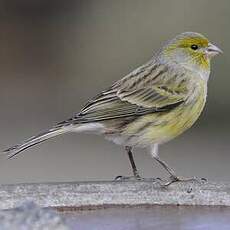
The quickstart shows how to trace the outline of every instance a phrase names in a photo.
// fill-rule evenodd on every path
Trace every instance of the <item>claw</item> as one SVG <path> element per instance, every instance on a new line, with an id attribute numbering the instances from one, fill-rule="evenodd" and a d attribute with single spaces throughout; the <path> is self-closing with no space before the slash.
<path id="1" fill-rule="evenodd" d="M 115 179 L 113 180 L 118 181 L 143 181 L 146 179 L 139 176 L 129 176 L 131 177 L 121 176 L 122 175 L 115 177 Z"/>
<path id="2" fill-rule="evenodd" d="M 114 181 L 118 181 L 122 179 L 122 176 L 116 176 L 114 179 Z"/>
<path id="3" fill-rule="evenodd" d="M 162 185 L 166 187 L 174 183 L 179 182 L 195 182 L 201 185 L 207 182 L 207 179 L 205 178 L 196 178 L 198 177 L 190 178 L 182 178 L 174 176 L 172 176 L 168 179 L 170 180 L 168 181 L 164 184 Z"/>
<path id="4" fill-rule="evenodd" d="M 120 176 L 122 175 L 115 177 L 114 181 L 137 181 L 152 182 L 157 183 L 161 185 L 163 180 L 162 179 L 158 177 L 159 178 L 144 178 L 140 176 L 132 176 L 126 177 L 128 176 Z"/>

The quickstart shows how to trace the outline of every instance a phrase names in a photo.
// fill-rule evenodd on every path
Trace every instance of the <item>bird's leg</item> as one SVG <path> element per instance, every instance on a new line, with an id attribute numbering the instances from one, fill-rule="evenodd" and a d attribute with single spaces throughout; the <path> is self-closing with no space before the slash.
<path id="1" fill-rule="evenodd" d="M 173 169 L 169 167 L 165 161 L 161 160 L 158 154 L 158 145 L 155 144 L 153 148 L 153 152 L 151 154 L 154 159 L 163 166 L 164 169 L 170 174 L 169 181 L 167 181 L 164 185 L 164 186 L 168 186 L 173 183 L 176 182 L 194 182 L 203 183 L 207 181 L 205 178 L 184 178 L 178 177 Z"/>
<path id="2" fill-rule="evenodd" d="M 158 144 L 154 144 L 151 148 L 151 152 L 150 152 L 152 157 L 159 163 L 163 166 L 163 167 L 170 175 L 170 181 L 174 181 L 172 183 L 176 181 L 178 181 L 179 178 L 176 175 L 173 169 L 168 166 L 163 160 L 161 160 L 158 153 L 159 153 L 159 146 Z M 159 180 L 161 180 L 160 177 Z"/>
<path id="3" fill-rule="evenodd" d="M 170 174 L 170 179 L 171 183 L 175 182 L 180 180 L 176 175 L 174 170 L 167 165 L 167 163 L 160 159 L 161 158 L 157 155 L 153 155 L 153 157 L 157 162 L 161 164 L 166 171 Z"/>
<path id="4" fill-rule="evenodd" d="M 133 157 L 132 148 L 130 147 L 126 147 L 127 155 L 128 153 L 129 160 L 131 164 L 132 169 L 134 177 L 137 179 L 141 179 L 141 178 L 138 171 Z"/>
<path id="5" fill-rule="evenodd" d="M 132 179 L 137 180 L 141 180 L 145 179 L 140 176 L 135 163 L 132 151 L 132 148 L 128 146 L 126 146 L 125 149 L 128 155 L 130 163 L 132 168 L 133 174 L 133 176 L 129 177 L 122 176 L 118 176 L 114 179 L 117 180 L 132 180 Z"/>

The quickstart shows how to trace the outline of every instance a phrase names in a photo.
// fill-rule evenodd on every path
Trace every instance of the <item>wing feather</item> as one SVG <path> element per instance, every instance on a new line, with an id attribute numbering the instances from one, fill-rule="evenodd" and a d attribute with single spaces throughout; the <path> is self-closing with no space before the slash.
<path id="1" fill-rule="evenodd" d="M 157 64 L 151 63 L 147 63 L 145 67 L 141 67 L 119 81 L 115 83 L 112 87 L 96 96 L 84 106 L 80 113 L 76 114 L 73 118 L 60 124 L 71 123 L 85 123 L 119 118 L 133 116 L 139 116 L 151 113 L 167 111 L 172 109 L 184 102 L 186 94 L 184 89 L 180 92 L 176 86 L 172 84 L 167 84 L 166 78 L 172 82 L 174 77 L 173 72 L 166 67 L 161 65 L 160 68 Z"/>

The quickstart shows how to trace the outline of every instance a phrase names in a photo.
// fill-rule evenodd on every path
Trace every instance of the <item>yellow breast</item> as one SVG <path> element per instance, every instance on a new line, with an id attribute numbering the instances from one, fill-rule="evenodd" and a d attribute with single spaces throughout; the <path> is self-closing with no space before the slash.
<path id="1" fill-rule="evenodd" d="M 125 131 L 126 134 L 135 136 L 136 145 L 143 146 L 156 143 L 160 144 L 168 141 L 183 133 L 184 131 L 188 129 L 193 125 L 200 115 L 204 107 L 206 100 L 207 89 L 207 85 L 205 81 L 200 80 L 194 85 L 194 89 L 191 93 L 186 101 L 176 108 L 168 112 L 159 113 L 155 113 L 144 116 L 140 118 L 134 123 L 129 125 Z"/>

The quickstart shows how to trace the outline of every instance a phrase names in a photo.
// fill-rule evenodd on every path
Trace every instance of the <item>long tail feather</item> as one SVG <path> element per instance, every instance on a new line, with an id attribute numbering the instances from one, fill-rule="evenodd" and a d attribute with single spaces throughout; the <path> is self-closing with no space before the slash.
<path id="1" fill-rule="evenodd" d="M 4 152 L 8 155 L 8 159 L 10 159 L 14 157 L 21 152 L 31 147 L 47 140 L 54 137 L 64 133 L 69 132 L 69 129 L 66 127 L 57 127 L 59 128 L 54 128 L 47 131 L 39 134 L 28 139 L 24 142 L 22 143 L 9 148 L 3 151 Z"/>

